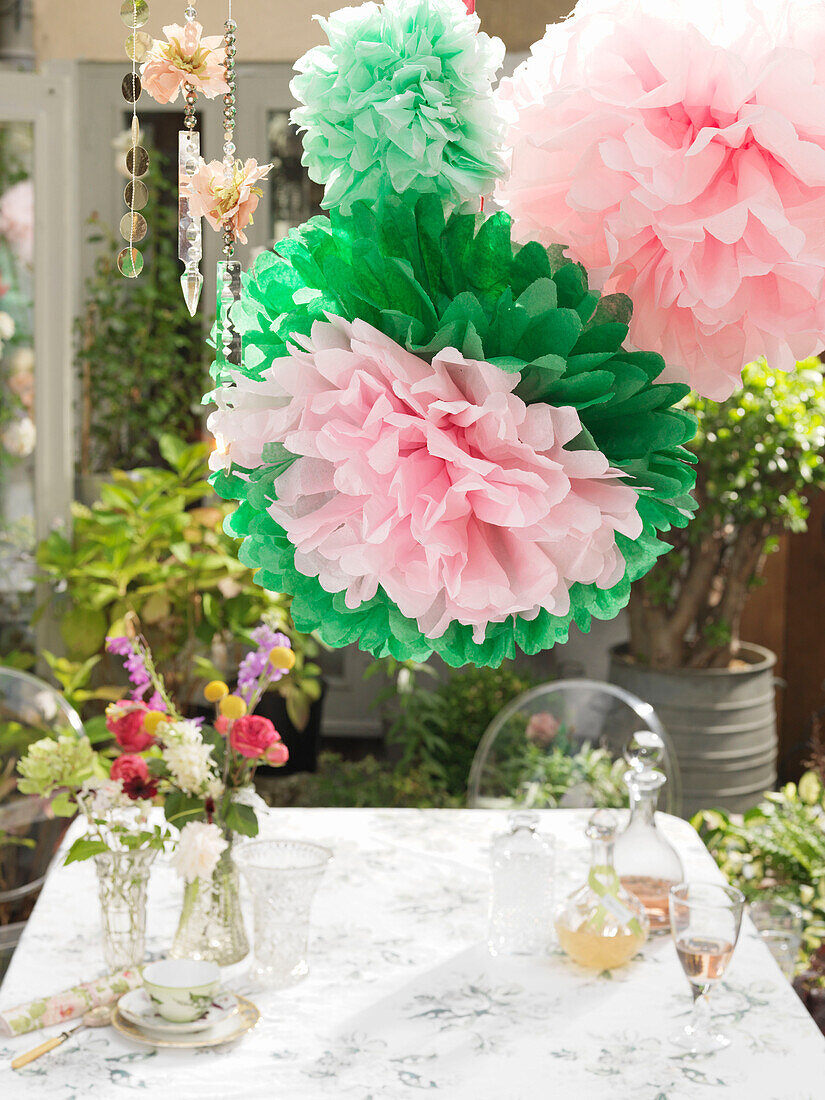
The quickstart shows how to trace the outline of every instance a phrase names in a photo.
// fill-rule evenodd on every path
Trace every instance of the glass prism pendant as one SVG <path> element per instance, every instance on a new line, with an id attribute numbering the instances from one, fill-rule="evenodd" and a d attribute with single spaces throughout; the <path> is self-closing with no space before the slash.
<path id="1" fill-rule="evenodd" d="M 178 253 L 180 261 L 184 264 L 184 272 L 180 279 L 183 296 L 191 316 L 196 314 L 203 284 L 203 277 L 198 269 L 202 255 L 202 229 L 201 218 L 192 216 L 190 209 L 191 180 L 198 168 L 200 153 L 200 134 L 196 131 L 179 131 L 178 182 Z"/>
<path id="2" fill-rule="evenodd" d="M 203 284 L 203 276 L 197 267 L 187 267 L 181 276 L 180 280 L 183 296 L 188 309 L 191 316 L 194 316 L 197 310 Z"/>
<path id="3" fill-rule="evenodd" d="M 656 767 L 663 759 L 664 745 L 661 738 L 651 731 L 645 730 L 633 734 L 624 750 L 624 756 L 629 768 L 624 777 L 629 793 L 630 815 L 627 827 L 617 840 L 615 847 L 615 866 L 623 887 L 636 896 L 643 904 L 650 923 L 651 935 L 670 932 L 669 905 L 669 889 L 684 880 L 684 873 L 679 855 L 657 826 L 655 814 L 659 793 L 666 781 L 664 774 Z"/>

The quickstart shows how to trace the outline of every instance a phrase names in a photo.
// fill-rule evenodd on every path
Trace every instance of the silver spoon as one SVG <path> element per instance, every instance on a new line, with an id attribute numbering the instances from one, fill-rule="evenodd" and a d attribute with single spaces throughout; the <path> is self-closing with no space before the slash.
<path id="1" fill-rule="evenodd" d="M 85 1027 L 94 1028 L 109 1026 L 112 1019 L 112 1008 L 108 1006 L 99 1006 L 90 1010 L 83 1015 L 81 1022 L 74 1027 L 51 1038 L 13 1060 L 11 1064 L 12 1069 L 20 1069 L 60 1045 L 77 1032 Z"/>

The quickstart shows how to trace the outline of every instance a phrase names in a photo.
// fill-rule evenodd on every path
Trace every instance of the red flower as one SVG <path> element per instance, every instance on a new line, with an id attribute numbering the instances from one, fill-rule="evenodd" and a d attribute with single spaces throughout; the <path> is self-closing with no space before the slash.
<path id="1" fill-rule="evenodd" d="M 235 751 L 248 758 L 255 758 L 263 756 L 275 743 L 280 741 L 280 736 L 269 719 L 256 715 L 246 715 L 237 719 L 232 723 L 229 734 L 230 745 Z"/>
<path id="2" fill-rule="evenodd" d="M 130 700 L 121 700 L 108 706 L 106 710 L 106 727 L 114 736 L 120 746 L 129 753 L 136 753 L 146 750 L 154 741 L 154 737 L 144 729 L 144 719 L 149 709 L 144 703 Z"/>
<path id="3" fill-rule="evenodd" d="M 229 726 L 229 719 L 223 715 L 218 715 L 215 720 L 214 727 L 219 734 L 224 737 L 227 735 Z"/>
<path id="4" fill-rule="evenodd" d="M 142 757 L 131 754 L 124 754 L 114 760 L 111 767 L 110 776 L 112 780 L 121 780 L 124 793 L 130 798 L 134 800 L 142 798 L 150 799 L 154 797 L 158 789 L 158 780 L 150 775 L 147 763 Z"/>

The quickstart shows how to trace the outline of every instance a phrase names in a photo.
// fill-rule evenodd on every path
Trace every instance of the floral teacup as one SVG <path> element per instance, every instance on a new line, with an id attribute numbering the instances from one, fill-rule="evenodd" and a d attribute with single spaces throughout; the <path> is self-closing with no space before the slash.
<path id="1" fill-rule="evenodd" d="M 167 959 L 148 964 L 143 970 L 143 984 L 158 1012 L 163 1018 L 171 1022 L 181 1023 L 194 1021 L 205 1014 L 220 988 L 220 970 L 217 963 L 187 959 Z"/>

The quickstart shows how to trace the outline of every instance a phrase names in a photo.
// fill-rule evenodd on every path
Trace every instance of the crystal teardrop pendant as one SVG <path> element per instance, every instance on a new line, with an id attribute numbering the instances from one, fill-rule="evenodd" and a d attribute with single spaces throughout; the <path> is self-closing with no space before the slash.
<path id="1" fill-rule="evenodd" d="M 197 310 L 203 283 L 203 276 L 197 268 L 187 268 L 181 276 L 180 281 L 184 299 L 191 316 L 194 316 Z"/>

